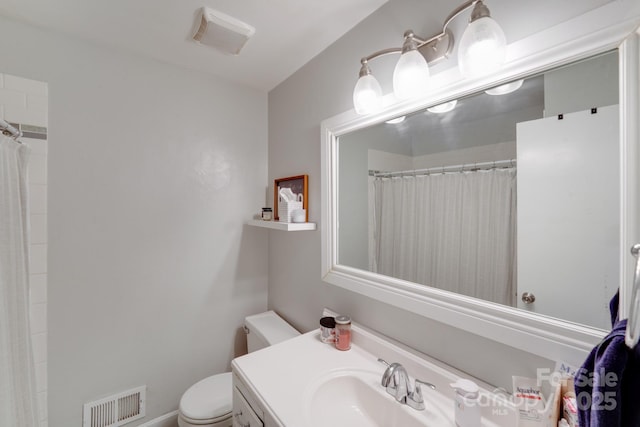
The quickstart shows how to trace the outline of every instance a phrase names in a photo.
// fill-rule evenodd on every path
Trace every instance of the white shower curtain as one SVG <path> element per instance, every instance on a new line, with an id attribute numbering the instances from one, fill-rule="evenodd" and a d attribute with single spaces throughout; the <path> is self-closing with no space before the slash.
<path id="1" fill-rule="evenodd" d="M 511 306 L 515 303 L 515 209 L 516 173 L 514 168 L 375 179 L 373 193 L 375 209 L 371 212 L 373 227 L 373 253 L 370 252 L 370 266 L 379 273 Z"/>
<path id="2" fill-rule="evenodd" d="M 38 420 L 34 369 L 29 322 L 29 243 L 27 179 L 27 167 L 30 148 L 14 141 L 6 136 L 0 135 L 0 426 L 23 427 L 35 427 Z"/>

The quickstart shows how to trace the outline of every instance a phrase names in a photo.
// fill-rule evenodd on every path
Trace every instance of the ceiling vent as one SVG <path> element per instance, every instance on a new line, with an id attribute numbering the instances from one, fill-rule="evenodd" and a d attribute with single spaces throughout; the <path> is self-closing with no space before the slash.
<path id="1" fill-rule="evenodd" d="M 196 29 L 193 39 L 199 44 L 213 47 L 226 54 L 238 55 L 240 51 L 248 40 L 255 32 L 255 28 L 234 18 L 215 10 L 206 7 L 202 7 L 197 16 Z"/>

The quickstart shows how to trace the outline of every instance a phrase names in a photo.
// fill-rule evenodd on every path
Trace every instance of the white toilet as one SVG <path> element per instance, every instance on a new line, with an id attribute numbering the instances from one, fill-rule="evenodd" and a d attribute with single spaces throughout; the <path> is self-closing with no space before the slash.
<path id="1" fill-rule="evenodd" d="M 189 388 L 183 395 L 180 401 L 179 408 L 178 423 L 179 427 L 232 427 L 232 374 L 228 372 L 211 376 L 200 381 Z M 273 311 L 262 313 L 245 317 L 245 331 L 247 335 L 248 352 L 252 352 L 299 335 L 299 332 L 287 323 Z"/>

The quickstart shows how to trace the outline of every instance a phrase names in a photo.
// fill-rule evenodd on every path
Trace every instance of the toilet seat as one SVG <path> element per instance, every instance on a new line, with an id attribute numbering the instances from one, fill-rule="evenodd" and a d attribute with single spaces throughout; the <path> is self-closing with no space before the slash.
<path id="1" fill-rule="evenodd" d="M 192 425 L 207 425 L 217 423 L 230 418 L 232 409 L 232 374 L 229 372 L 211 376 L 204 379 L 191 386 L 183 395 L 180 401 L 179 410 L 179 416 L 184 421 Z"/>
<path id="2" fill-rule="evenodd" d="M 208 420 L 200 420 L 188 418 L 181 414 L 179 416 L 179 425 L 184 425 L 185 422 L 189 426 L 200 426 L 205 427 L 223 425 L 219 423 L 227 422 L 231 425 L 231 412 L 217 418 Z"/>

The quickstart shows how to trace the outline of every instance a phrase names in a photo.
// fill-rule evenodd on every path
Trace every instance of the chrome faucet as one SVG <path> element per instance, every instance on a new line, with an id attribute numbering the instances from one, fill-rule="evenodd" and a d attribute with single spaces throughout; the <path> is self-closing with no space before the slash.
<path id="1" fill-rule="evenodd" d="M 390 394 L 400 403 L 405 404 L 417 410 L 425 410 L 424 400 L 422 394 L 421 385 L 425 385 L 433 389 L 437 388 L 433 384 L 416 379 L 415 382 L 415 390 L 412 391 L 411 382 L 406 369 L 399 363 L 388 363 L 382 359 L 378 359 L 378 361 L 388 366 L 382 377 L 381 384 L 386 390 Z"/>
<path id="2" fill-rule="evenodd" d="M 382 386 L 385 387 L 388 393 L 395 397 L 396 400 L 401 403 L 406 404 L 408 396 L 411 391 L 410 381 L 406 370 L 400 363 L 393 363 L 388 366 L 383 375 L 381 382 Z"/>

